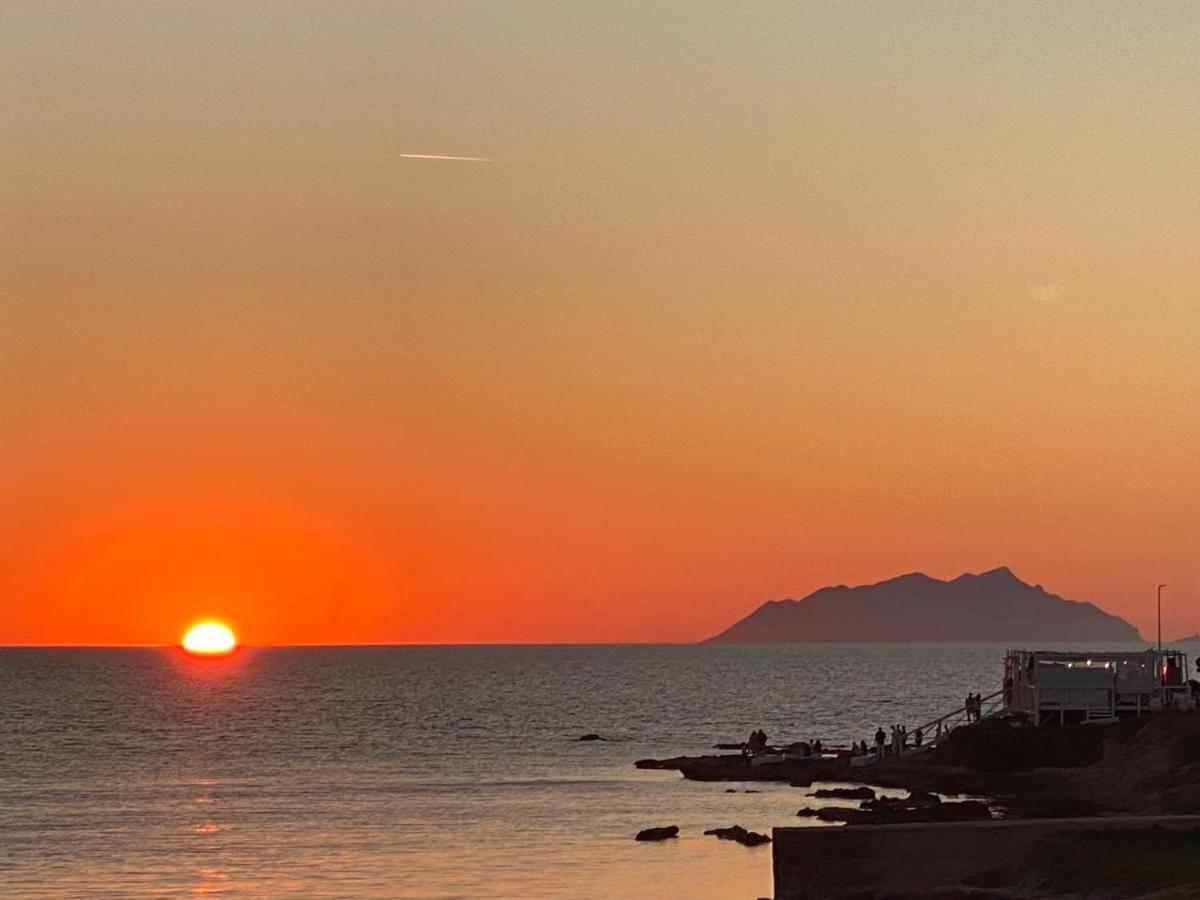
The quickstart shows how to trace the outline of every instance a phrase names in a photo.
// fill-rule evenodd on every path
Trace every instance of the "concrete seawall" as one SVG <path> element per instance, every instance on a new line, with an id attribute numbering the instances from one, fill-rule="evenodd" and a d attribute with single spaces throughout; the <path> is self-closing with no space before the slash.
<path id="1" fill-rule="evenodd" d="M 960 884 L 995 885 L 1017 882 L 1032 851 L 1047 838 L 1098 830 L 1146 831 L 1155 828 L 1200 831 L 1200 815 L 1180 816 L 1123 816 L 1063 819 L 999 820 L 929 824 L 907 824 L 832 828 L 790 827 L 773 829 L 774 900 L 919 895 Z"/>

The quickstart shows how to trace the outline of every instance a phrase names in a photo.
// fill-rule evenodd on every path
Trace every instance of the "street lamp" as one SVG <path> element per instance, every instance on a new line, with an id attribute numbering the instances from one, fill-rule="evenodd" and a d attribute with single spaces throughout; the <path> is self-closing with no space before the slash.
<path id="1" fill-rule="evenodd" d="M 1158 626 L 1158 648 L 1161 653 L 1162 647 L 1162 612 L 1161 605 L 1163 588 L 1168 585 L 1163 584 L 1157 585 L 1157 604 Z"/>

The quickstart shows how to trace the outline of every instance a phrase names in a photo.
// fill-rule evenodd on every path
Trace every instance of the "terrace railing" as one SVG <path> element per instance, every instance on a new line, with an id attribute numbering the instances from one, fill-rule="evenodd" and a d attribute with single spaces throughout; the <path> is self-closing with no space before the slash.
<path id="1" fill-rule="evenodd" d="M 914 746 L 909 748 L 909 752 L 926 749 L 933 746 L 960 725 L 968 724 L 967 705 L 963 706 L 920 726 L 923 738 L 922 745 L 918 748 Z M 983 697 L 979 700 L 980 718 L 987 718 L 1001 713 L 1004 708 L 1004 690 L 1002 689 Z M 908 732 L 911 740 L 918 729 L 914 729 Z"/>

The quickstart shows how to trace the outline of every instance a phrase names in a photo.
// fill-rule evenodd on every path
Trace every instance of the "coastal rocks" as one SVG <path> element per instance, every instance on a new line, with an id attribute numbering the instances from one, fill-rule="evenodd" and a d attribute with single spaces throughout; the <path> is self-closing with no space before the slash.
<path id="1" fill-rule="evenodd" d="M 863 786 L 855 788 L 842 788 L 820 789 L 810 793 L 806 796 L 818 798 L 835 798 L 855 800 L 876 800 L 876 792 L 870 787 Z"/>
<path id="2" fill-rule="evenodd" d="M 1084 768 L 1099 762 L 1104 754 L 1105 741 L 1137 731 L 1146 720 L 1103 726 L 1076 726 L 1064 728 L 1038 728 L 1020 719 L 1012 718 L 987 719 L 969 728 L 957 728 L 932 750 L 932 761 L 942 765 L 963 767 L 973 772 L 1000 773 L 1026 772 L 1042 768 Z"/>
<path id="3" fill-rule="evenodd" d="M 908 799 L 880 798 L 872 801 L 865 801 L 859 809 L 825 807 L 817 810 L 800 810 L 797 815 L 816 818 L 821 821 L 853 824 L 892 824 L 982 820 L 991 818 L 991 810 L 985 802 L 973 800 L 927 803 L 911 803 Z"/>
<path id="4" fill-rule="evenodd" d="M 577 741 L 581 742 L 602 741 L 607 741 L 608 739 L 601 736 L 601 735 L 594 733 L 588 733 L 579 737 Z"/>
<path id="5" fill-rule="evenodd" d="M 653 827 L 639 831 L 635 837 L 635 841 L 660 841 L 678 837 L 679 831 L 678 826 Z"/>
<path id="6" fill-rule="evenodd" d="M 692 762 L 695 758 L 682 756 L 664 759 L 643 759 L 637 760 L 634 764 L 636 768 L 643 769 L 680 770 L 682 766 Z M 722 780 L 720 779 L 709 779 L 712 780 Z"/>
<path id="7" fill-rule="evenodd" d="M 772 838 L 766 835 L 748 830 L 737 825 L 726 828 L 718 828 L 706 830 L 704 834 L 710 836 L 714 836 L 722 840 L 731 840 L 748 847 L 752 847 L 771 842 Z"/>

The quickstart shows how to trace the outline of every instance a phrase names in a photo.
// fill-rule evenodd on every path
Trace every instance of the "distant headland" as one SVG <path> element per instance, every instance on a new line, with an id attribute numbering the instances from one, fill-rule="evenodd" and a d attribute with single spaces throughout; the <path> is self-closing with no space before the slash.
<path id="1" fill-rule="evenodd" d="M 1091 603 L 1068 600 L 1019 579 L 1005 566 L 979 574 L 964 574 L 946 582 L 915 572 L 870 585 L 825 587 L 801 599 L 771 600 L 711 639 L 711 643 L 824 642 L 1140 641 L 1139 631 L 1123 619 L 1103 611 Z"/>

